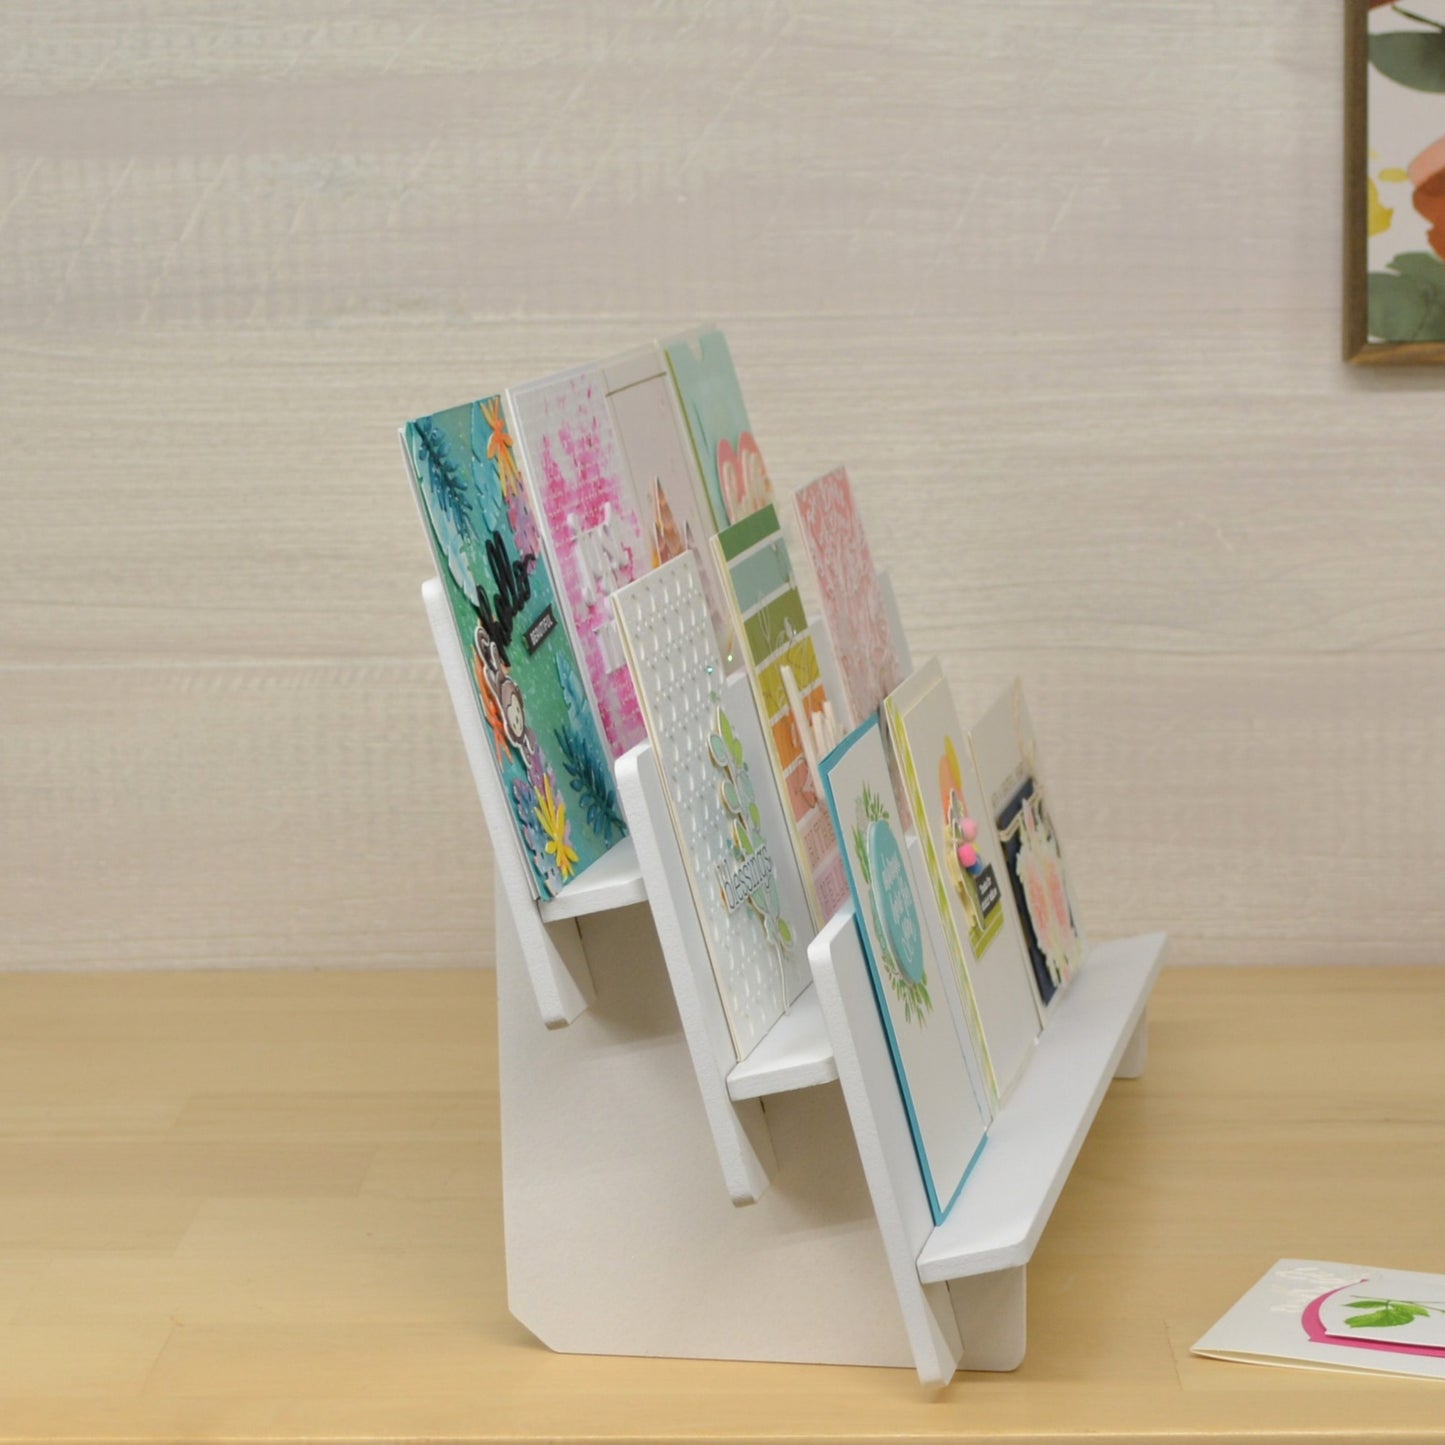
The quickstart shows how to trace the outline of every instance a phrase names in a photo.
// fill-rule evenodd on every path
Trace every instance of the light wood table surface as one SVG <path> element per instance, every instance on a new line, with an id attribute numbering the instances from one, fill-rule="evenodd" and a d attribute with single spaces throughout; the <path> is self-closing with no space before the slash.
<path id="1" fill-rule="evenodd" d="M 559 1357 L 542 1348 L 506 1314 L 501 1230 L 493 976 L 475 971 L 178 973 L 0 976 L 0 1440 L 318 1440 L 1077 1438 L 1445 1440 L 1445 1385 L 1195 1360 L 1188 1345 L 1280 1255 L 1445 1271 L 1445 969 L 1166 969 L 1153 1002 L 1150 1064 L 1142 1080 L 1113 1085 L 1029 1272 L 1029 1356 L 1013 1376 L 964 1375 L 935 1395 L 902 1370 Z"/>

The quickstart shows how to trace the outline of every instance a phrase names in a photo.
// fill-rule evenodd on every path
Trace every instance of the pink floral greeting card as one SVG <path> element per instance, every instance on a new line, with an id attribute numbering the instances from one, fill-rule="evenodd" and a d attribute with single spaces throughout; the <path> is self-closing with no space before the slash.
<path id="1" fill-rule="evenodd" d="M 875 714 L 885 696 L 902 682 L 902 672 L 880 586 L 846 469 L 842 466 L 801 488 L 793 497 L 800 526 L 818 581 L 821 606 L 830 634 L 852 721 L 858 724 Z"/>

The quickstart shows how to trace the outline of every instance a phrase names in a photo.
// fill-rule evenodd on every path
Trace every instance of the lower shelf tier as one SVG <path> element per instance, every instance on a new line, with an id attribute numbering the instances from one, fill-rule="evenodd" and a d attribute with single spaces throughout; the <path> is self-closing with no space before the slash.
<path id="1" fill-rule="evenodd" d="M 1166 936 L 1157 933 L 1094 947 L 1054 1009 L 1022 1077 L 993 1120 L 981 1157 L 944 1222 L 934 1225 L 852 912 L 843 909 L 814 940 L 808 956 L 867 1185 L 920 1380 L 931 1385 L 944 1384 L 965 1359 L 977 1359 L 976 1339 L 993 1340 L 986 1368 L 1010 1368 L 1023 1357 L 1024 1271 L 1112 1078 L 1142 1069 L 1147 1001 L 1162 962 Z"/>
<path id="2" fill-rule="evenodd" d="M 918 1277 L 924 1284 L 959 1279 L 1025 1264 L 1031 1256 L 1107 1090 L 1145 1016 L 1146 1005 L 1164 956 L 1166 936 L 1160 933 L 1113 941 L 1091 948 L 1086 963 L 1061 997 L 1018 1083 L 990 1127 L 987 1145 L 947 1218 L 929 1236 L 917 1258 Z"/>

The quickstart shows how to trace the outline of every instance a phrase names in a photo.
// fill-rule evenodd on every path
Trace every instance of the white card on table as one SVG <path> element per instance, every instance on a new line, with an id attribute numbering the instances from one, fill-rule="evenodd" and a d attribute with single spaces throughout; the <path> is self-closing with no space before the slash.
<path id="1" fill-rule="evenodd" d="M 947 994 L 954 989 L 951 967 L 937 956 L 915 895 L 881 728 L 874 717 L 850 734 L 822 763 L 824 786 L 844 853 L 860 936 L 934 1221 L 942 1221 L 984 1144 L 987 1123 L 986 1106 L 975 1096 L 970 1067 L 971 1046 Z"/>
<path id="2" fill-rule="evenodd" d="M 933 658 L 886 697 L 884 709 L 898 767 L 910 799 L 929 886 L 941 916 L 943 934 L 980 1054 L 994 1107 L 1006 1096 L 1027 1062 L 1040 1029 L 1040 1017 L 1019 929 L 1010 921 L 1014 903 L 1000 850 L 985 807 L 968 745 L 939 662 Z"/>
<path id="3" fill-rule="evenodd" d="M 1445 1380 L 1445 1275 L 1376 1269 L 1332 1262 L 1286 1259 L 1278 1261 L 1192 1348 L 1194 1354 L 1249 1363 L 1415 1375 Z"/>
<path id="4" fill-rule="evenodd" d="M 1084 957 L 1082 933 L 1037 755 L 1037 746 L 1020 685 L 1017 680 L 970 732 L 970 746 L 990 821 L 996 833 L 1016 907 L 1015 914 L 1043 1017 Z"/>
<path id="5" fill-rule="evenodd" d="M 810 938 L 807 903 L 750 697 L 730 713 L 724 705 L 724 676 L 695 557 L 688 551 L 613 595 L 613 603 L 647 724 L 720 995 L 739 1060 L 746 1057 L 809 982 L 805 948 Z"/>

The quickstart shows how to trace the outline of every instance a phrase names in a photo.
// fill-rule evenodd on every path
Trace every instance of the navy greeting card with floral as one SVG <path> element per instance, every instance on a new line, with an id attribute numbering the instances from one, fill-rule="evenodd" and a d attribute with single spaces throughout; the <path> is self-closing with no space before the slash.
<path id="1" fill-rule="evenodd" d="M 470 668 L 477 700 L 519 839 L 539 896 L 548 899 L 626 835 L 609 759 L 588 699 L 544 556 L 540 533 L 527 497 L 503 401 L 496 396 L 409 422 L 403 429 L 404 445 L 438 570 Z"/>

